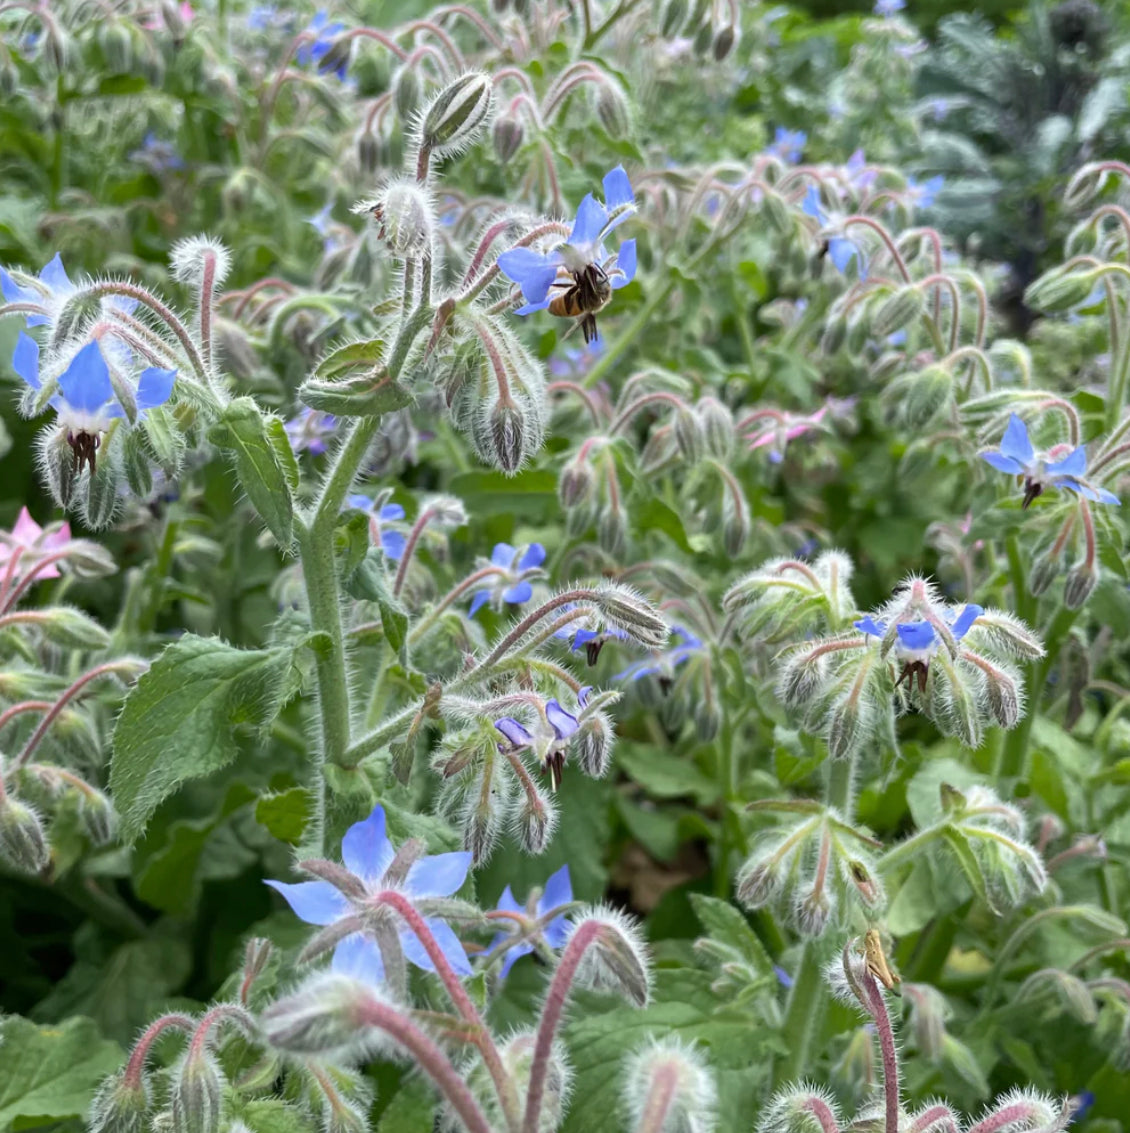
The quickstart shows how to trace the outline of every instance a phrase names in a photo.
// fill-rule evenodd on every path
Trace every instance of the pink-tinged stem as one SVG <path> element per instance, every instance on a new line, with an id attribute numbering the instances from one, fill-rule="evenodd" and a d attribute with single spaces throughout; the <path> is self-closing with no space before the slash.
<path id="1" fill-rule="evenodd" d="M 204 255 L 204 260 L 199 301 L 200 305 L 200 337 L 204 365 L 210 370 L 212 365 L 212 320 L 217 256 L 214 250 L 207 250 Z"/>
<path id="2" fill-rule="evenodd" d="M 12 609 L 45 568 L 69 557 L 70 553 L 69 548 L 65 548 L 45 556 L 33 565 L 31 570 L 12 588 L 5 601 L 0 604 L 0 612 L 6 612 Z M 0 598 L 4 592 L 0 590 Z M 13 560 L 18 556 L 14 554 Z"/>
<path id="3" fill-rule="evenodd" d="M 52 702 L 35 700 L 16 703 L 0 713 L 0 731 L 12 719 L 18 715 L 33 711 L 46 711 L 52 707 Z"/>
<path id="4" fill-rule="evenodd" d="M 823 1133 L 840 1133 L 835 1116 L 827 1102 L 817 1096 L 810 1096 L 801 1106 L 802 1112 L 809 1113 L 817 1120 Z"/>
<path id="5" fill-rule="evenodd" d="M 599 410 L 588 391 L 578 383 L 565 380 L 557 380 L 548 384 L 546 388 L 548 393 L 563 392 L 570 392 L 582 399 L 595 425 L 600 425 L 600 415 Z"/>
<path id="6" fill-rule="evenodd" d="M 1031 1121 L 1034 1117 L 1039 1116 L 1039 1111 L 1030 1103 L 1026 1101 L 1020 1101 L 1011 1105 L 1000 1108 L 970 1128 L 967 1133 L 994 1133 L 1022 1122 Z"/>
<path id="7" fill-rule="evenodd" d="M 538 1133 L 545 1086 L 554 1039 L 573 983 L 584 954 L 598 939 L 604 930 L 604 925 L 595 921 L 586 921 L 574 932 L 565 948 L 550 984 L 538 1029 L 527 1094 L 527 1102 L 521 1133 Z"/>
<path id="8" fill-rule="evenodd" d="M 23 749 L 13 762 L 12 770 L 18 769 L 28 761 L 50 727 L 66 705 L 93 680 L 106 675 L 134 673 L 139 665 L 133 660 L 109 662 L 97 666 L 80 677 L 62 693 L 58 700 L 51 706 Z"/>
<path id="9" fill-rule="evenodd" d="M 918 1116 L 909 1127 L 906 1133 L 925 1133 L 929 1130 L 935 1129 L 942 1133 L 958 1133 L 959 1127 L 957 1120 L 948 1106 L 937 1104 L 929 1107 Z"/>
<path id="10" fill-rule="evenodd" d="M 408 635 L 408 642 L 412 643 L 420 638 L 425 630 L 435 623 L 440 614 L 468 590 L 480 583 L 493 576 L 506 573 L 502 567 L 491 565 L 477 570 L 465 578 L 447 593 L 425 619 L 418 623 Z"/>
<path id="11" fill-rule="evenodd" d="M 561 222 L 549 221 L 535 228 L 515 242 L 511 247 L 528 247 L 542 237 L 549 235 L 568 236 L 571 227 Z M 457 298 L 457 303 L 461 305 L 476 297 L 498 274 L 500 270 L 496 261 L 482 275 L 478 280 Z"/>
<path id="12" fill-rule="evenodd" d="M 670 1061 L 663 1061 L 656 1069 L 651 1078 L 644 1110 L 636 1127 L 636 1133 L 663 1133 L 668 1115 L 677 1094 L 679 1082 L 679 1068 Z"/>
<path id="13" fill-rule="evenodd" d="M 480 268 L 494 241 L 511 227 L 512 221 L 508 218 L 492 225 L 486 230 L 465 273 L 462 286 L 467 287 L 474 279 Z"/>
<path id="14" fill-rule="evenodd" d="M 411 528 L 396 574 L 393 589 L 394 596 L 399 596 L 403 587 L 407 575 L 407 571 L 415 552 L 416 547 L 424 529 L 435 516 L 437 511 L 433 508 L 426 508 L 419 516 Z"/>
<path id="15" fill-rule="evenodd" d="M 216 1025 L 229 1020 L 235 1022 L 247 1033 L 255 1033 L 255 1021 L 242 1007 L 231 1004 L 221 1004 L 207 1011 L 197 1026 L 189 1045 L 187 1055 L 189 1059 L 201 1056 L 206 1049 L 210 1030 Z"/>
<path id="16" fill-rule="evenodd" d="M 610 435 L 614 436 L 641 410 L 649 405 L 661 403 L 669 405 L 677 409 L 687 409 L 686 401 L 667 391 L 655 391 L 641 397 L 623 409 L 611 426 L 609 430 Z"/>
<path id="17" fill-rule="evenodd" d="M 879 1038 L 883 1069 L 885 1100 L 885 1133 L 899 1133 L 900 1089 L 900 1069 L 892 1026 L 885 1000 L 877 980 L 869 971 L 864 971 L 861 981 L 868 1003 L 868 1009 L 874 1019 Z"/>
<path id="18" fill-rule="evenodd" d="M 555 610 L 566 604 L 592 600 L 596 592 L 588 588 L 577 588 L 552 597 L 520 621 L 506 636 L 485 660 L 461 678 L 459 684 L 468 678 L 495 664 L 536 624 Z"/>
<path id="19" fill-rule="evenodd" d="M 154 1021 L 143 1033 L 131 1052 L 124 1074 L 124 1083 L 133 1090 L 140 1088 L 145 1065 L 150 1049 L 157 1038 L 169 1028 L 175 1028 L 187 1033 L 193 1029 L 194 1023 L 192 1018 L 184 1014 L 169 1014 Z"/>
<path id="20" fill-rule="evenodd" d="M 0 586 L 0 610 L 7 609 L 6 599 L 19 562 L 23 555 L 25 548 L 17 546 L 12 549 Z"/>
<path id="21" fill-rule="evenodd" d="M 483 1019 L 424 919 L 409 900 L 398 890 L 384 890 L 370 899 L 373 905 L 384 904 L 395 910 L 424 947 L 457 1010 L 470 1026 L 473 1043 L 479 1051 L 494 1084 L 501 1105 L 511 1127 L 516 1128 L 518 1120 L 518 1101 L 513 1082 L 503 1066 L 498 1050 Z"/>
<path id="22" fill-rule="evenodd" d="M 242 292 L 236 293 L 229 293 L 221 302 L 238 294 L 239 298 L 233 313 L 234 320 L 240 318 L 252 299 L 262 290 L 269 287 L 277 288 L 287 293 L 293 293 L 295 289 L 293 283 L 277 277 L 268 277 L 257 282 Z"/>
<path id="23" fill-rule="evenodd" d="M 457 1072 L 441 1049 L 418 1027 L 394 1009 L 368 997 L 359 1007 L 359 1021 L 388 1033 L 408 1051 L 414 1060 L 428 1075 L 450 1103 L 470 1133 L 494 1133 L 461 1075 Z"/>

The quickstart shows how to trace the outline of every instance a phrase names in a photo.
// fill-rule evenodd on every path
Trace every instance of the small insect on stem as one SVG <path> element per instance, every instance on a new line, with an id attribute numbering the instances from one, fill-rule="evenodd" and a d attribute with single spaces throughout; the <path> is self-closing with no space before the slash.
<path id="1" fill-rule="evenodd" d="M 888 965 L 879 931 L 874 928 L 869 928 L 866 933 L 864 939 L 864 953 L 868 969 L 873 976 L 889 990 L 893 990 L 896 984 L 900 983 L 901 979 Z"/>

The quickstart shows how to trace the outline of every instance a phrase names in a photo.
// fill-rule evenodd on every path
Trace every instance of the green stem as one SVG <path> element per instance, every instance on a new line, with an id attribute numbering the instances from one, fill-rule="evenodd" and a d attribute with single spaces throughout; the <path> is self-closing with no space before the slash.
<path id="1" fill-rule="evenodd" d="M 715 866 L 714 887 L 716 896 L 722 899 L 728 898 L 730 889 L 729 856 L 735 841 L 729 836 L 736 819 L 734 807 L 738 799 L 736 780 L 736 763 L 734 759 L 733 730 L 730 714 L 726 712 L 723 716 L 723 721 L 717 749 L 718 763 L 718 779 L 720 806 L 719 823 L 719 838 Z"/>
<path id="2" fill-rule="evenodd" d="M 825 951 L 818 940 L 809 940 L 804 944 L 801 959 L 789 997 L 782 1029 L 782 1038 L 788 1051 L 773 1066 L 773 1085 L 777 1089 L 789 1082 L 798 1081 L 810 1063 L 810 1053 L 823 1020 L 826 1003 L 826 991 L 822 970 Z M 854 758 L 829 761 L 826 799 L 827 805 L 836 809 L 846 824 L 852 821 Z"/>
<path id="3" fill-rule="evenodd" d="M 1029 592 L 1025 582 L 1025 574 L 1017 535 L 1014 533 L 1007 536 L 1005 545 L 1009 569 L 1009 577 L 1013 595 L 1013 603 L 1016 614 L 1031 624 L 1035 613 L 1036 600 Z"/>
<path id="4" fill-rule="evenodd" d="M 1028 693 L 1028 708 L 1019 725 L 1010 732 L 1000 752 L 1000 756 L 994 769 L 995 780 L 1022 778 L 1027 774 L 1029 758 L 1029 741 L 1032 727 L 1039 705 L 1041 695 L 1062 643 L 1078 615 L 1079 611 L 1060 607 L 1055 614 L 1045 638 L 1046 655 L 1041 659 L 1028 664 L 1026 677 Z"/>

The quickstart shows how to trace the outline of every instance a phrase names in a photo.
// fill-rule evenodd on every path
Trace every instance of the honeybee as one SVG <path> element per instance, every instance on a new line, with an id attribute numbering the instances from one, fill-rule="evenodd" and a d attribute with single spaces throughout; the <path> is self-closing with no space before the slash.
<path id="1" fill-rule="evenodd" d="M 550 313 L 558 317 L 579 319 L 586 345 L 596 339 L 598 332 L 595 316 L 611 299 L 611 285 L 607 273 L 599 265 L 592 263 L 573 275 L 573 285 L 557 284 L 553 286 L 565 289 L 551 299 L 548 309 Z"/>

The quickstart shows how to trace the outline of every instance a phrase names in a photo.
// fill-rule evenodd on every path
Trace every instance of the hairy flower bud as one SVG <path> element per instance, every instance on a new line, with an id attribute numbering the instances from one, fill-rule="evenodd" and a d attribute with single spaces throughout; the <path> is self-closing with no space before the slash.
<path id="1" fill-rule="evenodd" d="M 507 113 L 499 116 L 495 121 L 492 128 L 492 140 L 495 152 L 500 162 L 504 164 L 510 161 L 520 148 L 524 140 L 524 129 L 520 118 L 514 114 Z"/>
<path id="2" fill-rule="evenodd" d="M 218 1064 L 209 1052 L 190 1050 L 174 1070 L 170 1094 L 170 1107 L 172 1133 L 215 1133 L 220 1128 L 222 1115 L 224 1080 Z"/>
<path id="3" fill-rule="evenodd" d="M 40 818 L 34 810 L 20 801 L 8 796 L 0 804 L 0 856 L 10 867 L 18 872 L 34 875 L 44 873 L 50 866 L 50 849 Z"/>
<path id="4" fill-rule="evenodd" d="M 696 406 L 706 449 L 711 455 L 721 460 L 728 460 L 732 453 L 734 445 L 734 424 L 733 417 L 728 407 L 714 397 L 703 397 Z"/>
<path id="5" fill-rule="evenodd" d="M 415 111 L 420 99 L 420 83 L 416 72 L 412 66 L 406 65 L 399 68 L 393 78 L 392 86 L 395 108 L 402 122 L 407 122 Z"/>
<path id="6" fill-rule="evenodd" d="M 696 706 L 694 714 L 695 727 L 699 740 L 707 743 L 716 737 L 721 726 L 722 714 L 716 699 L 710 695 L 702 698 Z"/>
<path id="7" fill-rule="evenodd" d="M 612 744 L 613 726 L 607 715 L 602 712 L 595 712 L 581 719 L 579 730 L 574 738 L 574 748 L 580 765 L 585 774 L 593 778 L 602 778 L 608 769 Z"/>
<path id="8" fill-rule="evenodd" d="M 830 356 L 836 354 L 844 345 L 847 339 L 848 329 L 848 320 L 842 315 L 832 313 L 828 316 L 820 341 L 820 350 L 826 355 Z"/>
<path id="9" fill-rule="evenodd" d="M 601 83 L 596 101 L 597 115 L 603 127 L 610 137 L 617 141 L 627 137 L 630 132 L 630 116 L 627 98 L 618 83 L 610 78 Z"/>
<path id="10" fill-rule="evenodd" d="M 279 1050 L 303 1056 L 332 1056 L 357 1046 L 364 1026 L 361 1009 L 366 999 L 374 995 L 374 989 L 351 978 L 333 973 L 325 973 L 312 978 L 294 994 L 271 1005 L 260 1018 L 266 1042 Z"/>
<path id="11" fill-rule="evenodd" d="M 634 1128 L 653 1130 L 657 1133 L 707 1133 L 715 1128 L 717 1094 L 711 1073 L 699 1051 L 674 1039 L 654 1040 L 630 1056 L 625 1071 L 624 1093 Z"/>
<path id="12" fill-rule="evenodd" d="M 550 798 L 538 787 L 531 792 L 525 791 L 517 793 L 517 804 L 511 818 L 514 834 L 524 850 L 531 854 L 541 854 L 552 837 L 558 818 L 557 808 Z"/>
<path id="13" fill-rule="evenodd" d="M 701 423 L 693 408 L 683 405 L 676 412 L 674 418 L 674 435 L 680 451 L 685 459 L 690 463 L 696 463 L 702 456 L 704 449 L 704 441 Z"/>
<path id="14" fill-rule="evenodd" d="M 130 1084 L 123 1071 L 106 1078 L 99 1088 L 91 1104 L 88 1126 L 89 1133 L 146 1133 L 149 1128 L 149 1092 L 144 1077 L 139 1076 L 136 1083 Z"/>
<path id="15" fill-rule="evenodd" d="M 473 141 L 490 116 L 493 106 L 493 85 L 489 76 L 483 72 L 473 71 L 461 76 L 442 90 L 433 100 L 424 117 L 421 136 L 423 146 L 437 156 L 448 156 L 460 152 Z"/>
<path id="16" fill-rule="evenodd" d="M 370 130 L 366 129 L 358 135 L 356 143 L 358 163 L 361 170 L 366 173 L 372 173 L 377 169 L 380 163 L 381 151 L 381 145 L 376 135 Z"/>
<path id="17" fill-rule="evenodd" d="M 1055 580 L 1061 571 L 1063 564 L 1060 556 L 1046 552 L 1036 557 L 1033 562 L 1028 575 L 1028 589 L 1033 596 L 1038 596 L 1044 593 Z"/>
<path id="18" fill-rule="evenodd" d="M 611 503 L 601 510 L 597 526 L 598 541 L 602 549 L 611 557 L 618 558 L 623 552 L 627 535 L 627 520 L 622 508 Z"/>
<path id="19" fill-rule="evenodd" d="M 1082 303 L 1089 297 L 1100 277 L 1098 270 L 1082 270 L 1059 267 L 1046 273 L 1030 284 L 1024 294 L 1024 301 L 1030 307 L 1044 313 L 1055 313 L 1068 311 Z"/>
<path id="20" fill-rule="evenodd" d="M 872 330 L 875 335 L 884 338 L 907 326 L 921 315 L 925 301 L 921 290 L 915 284 L 907 284 L 889 295 L 872 317 Z"/>
<path id="21" fill-rule="evenodd" d="M 933 1063 L 941 1058 L 945 1033 L 946 1000 L 942 994 L 928 984 L 903 984 L 903 995 L 910 1005 L 910 1022 L 919 1054 Z"/>
<path id="22" fill-rule="evenodd" d="M 715 60 L 721 62 L 731 53 L 737 41 L 737 33 L 734 25 L 728 25 L 720 30 L 715 36 L 712 47 Z"/>
<path id="23" fill-rule="evenodd" d="M 1093 592 L 1098 582 L 1098 572 L 1092 563 L 1082 562 L 1071 568 L 1067 575 L 1064 592 L 1064 606 L 1071 611 L 1081 608 Z"/>
<path id="24" fill-rule="evenodd" d="M 659 648 L 666 643 L 668 632 L 667 624 L 652 605 L 641 595 L 630 587 L 614 583 L 605 583 L 597 588 L 594 599 L 603 616 L 613 625 L 623 630 L 634 640 L 648 647 Z"/>
<path id="25" fill-rule="evenodd" d="M 109 20 L 100 27 L 98 35 L 98 42 L 104 56 L 110 74 L 123 74 L 130 71 L 133 59 L 132 38 L 128 29 L 120 20 Z"/>
<path id="26" fill-rule="evenodd" d="M 661 35 L 667 39 L 675 38 L 681 31 L 686 21 L 689 10 L 689 0 L 669 0 L 663 10 L 660 28 Z"/>
<path id="27" fill-rule="evenodd" d="M 564 1044 L 556 1039 L 551 1046 L 543 1089 L 543 1101 L 536 1133 L 553 1133 L 561 1127 L 572 1084 L 572 1074 Z M 502 1064 L 518 1088 L 518 1095 L 523 1098 L 527 1095 L 536 1046 L 536 1033 L 531 1030 L 520 1030 L 513 1034 L 500 1049 Z M 505 1122 L 501 1120 L 491 1128 L 504 1126 Z M 493 1090 L 484 1083 L 486 1090 L 493 1096 Z"/>
<path id="28" fill-rule="evenodd" d="M 607 907 L 597 907 L 581 911 L 572 923 L 570 940 L 583 931 L 589 936 L 590 925 L 596 930 L 581 960 L 576 976 L 578 983 L 596 990 L 606 990 L 620 995 L 640 1008 L 648 1003 L 651 981 L 649 960 L 638 926 L 622 913 Z"/>
<path id="29" fill-rule="evenodd" d="M 525 418 L 519 405 L 513 401 L 500 399 L 491 412 L 489 423 L 490 450 L 496 464 L 506 475 L 513 475 L 521 468 L 528 454 L 525 439 Z"/>
<path id="30" fill-rule="evenodd" d="M 592 467 L 587 460 L 577 458 L 566 464 L 561 472 L 558 485 L 558 494 L 562 507 L 566 510 L 571 510 L 586 503 L 591 499 L 595 485 L 595 477 Z"/>
<path id="31" fill-rule="evenodd" d="M 352 210 L 355 214 L 366 215 L 371 218 L 378 237 L 396 257 L 414 258 L 429 254 L 434 240 L 434 209 L 428 191 L 414 179 L 398 178 L 387 182 L 376 198 L 360 201 Z"/>

